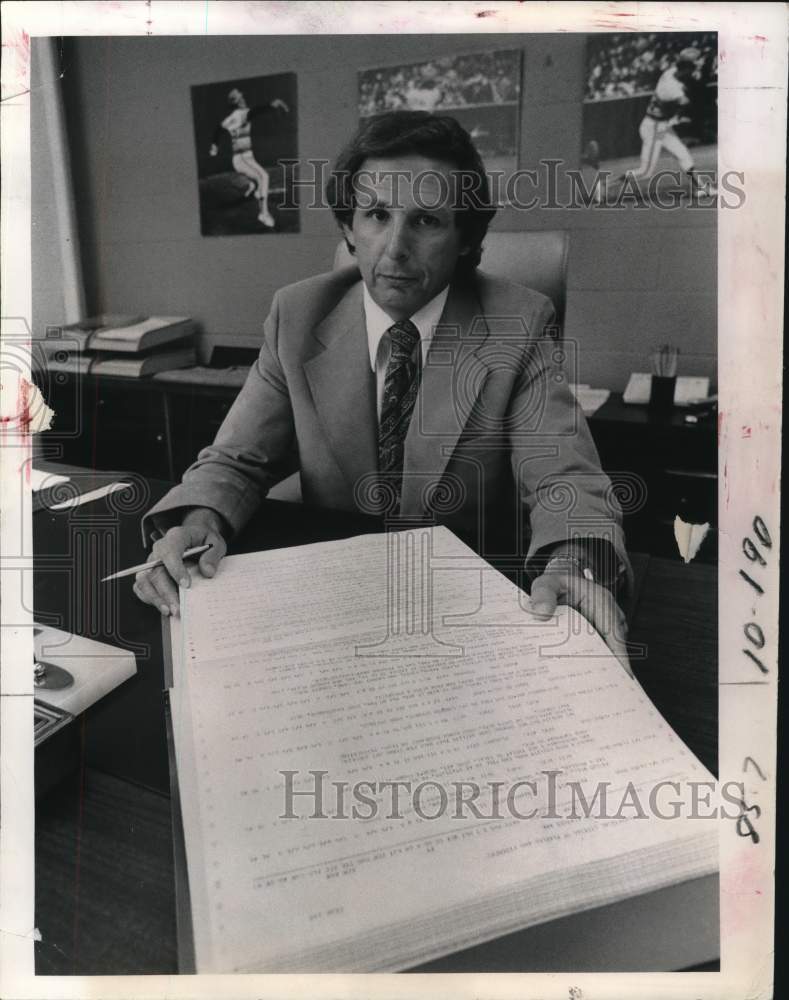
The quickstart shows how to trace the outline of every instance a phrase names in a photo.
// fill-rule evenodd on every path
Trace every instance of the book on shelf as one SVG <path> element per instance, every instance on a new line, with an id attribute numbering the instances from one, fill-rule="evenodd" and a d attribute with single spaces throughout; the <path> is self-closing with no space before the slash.
<path id="1" fill-rule="evenodd" d="M 640 912 L 639 902 L 665 893 L 707 887 L 717 871 L 717 823 L 692 816 L 691 783 L 713 780 L 586 621 L 574 610 L 563 606 L 547 621 L 529 613 L 524 594 L 443 526 L 225 557 L 213 581 L 192 570 L 192 586 L 180 589 L 181 615 L 169 619 L 172 683 L 169 697 L 189 903 L 186 910 L 197 973 L 399 971 L 514 932 L 591 913 L 589 927 L 625 941 Z M 653 910 L 644 936 L 688 938 L 691 902 L 679 913 Z M 662 783 L 674 783 L 670 797 L 683 805 L 672 820 L 654 814 L 648 794 Z M 696 927 L 717 929 L 712 891 Z M 610 925 L 616 905 L 626 926 Z"/>
<path id="2" fill-rule="evenodd" d="M 128 352 L 133 353 L 144 351 L 187 338 L 194 333 L 194 322 L 188 317 L 169 317 L 153 316 L 131 324 L 103 328 L 95 332 L 90 341 L 90 349 L 96 351 Z"/>
<path id="3" fill-rule="evenodd" d="M 118 376 L 132 378 L 141 378 L 153 375 L 159 372 L 188 367 L 195 364 L 197 359 L 196 349 L 192 346 L 169 350 L 156 350 L 143 354 L 132 355 L 107 353 L 94 355 L 89 371 L 91 375 Z"/>
<path id="4" fill-rule="evenodd" d="M 61 345 L 63 341 L 74 343 L 83 351 L 110 351 L 116 353 L 135 353 L 145 351 L 187 338 L 195 332 L 194 322 L 189 318 L 182 316 L 156 316 L 146 317 L 138 315 L 101 314 L 94 317 L 62 327 L 60 337 L 47 339 L 42 342 L 44 350 L 48 357 L 62 349 Z"/>
<path id="5" fill-rule="evenodd" d="M 102 313 L 59 328 L 59 337 L 48 337 L 42 342 L 44 350 L 48 355 L 59 350 L 61 341 L 66 340 L 74 344 L 81 350 L 87 350 L 92 337 L 101 330 L 127 327 L 141 322 L 146 318 L 142 315 Z"/>

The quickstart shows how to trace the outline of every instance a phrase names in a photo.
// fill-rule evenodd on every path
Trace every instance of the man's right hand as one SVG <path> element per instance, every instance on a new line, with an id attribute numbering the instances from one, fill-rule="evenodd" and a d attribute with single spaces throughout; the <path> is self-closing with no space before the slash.
<path id="1" fill-rule="evenodd" d="M 164 615 L 177 615 L 179 607 L 178 585 L 188 587 L 191 581 L 188 568 L 183 561 L 183 554 L 187 549 L 208 543 L 212 547 L 201 555 L 198 564 L 200 574 L 209 578 L 215 575 L 218 565 L 227 550 L 223 532 L 224 524 L 221 517 L 215 511 L 204 508 L 195 508 L 186 515 L 181 526 L 172 528 L 154 544 L 148 561 L 163 560 L 163 566 L 136 574 L 133 590 L 139 599 L 156 607 Z"/>

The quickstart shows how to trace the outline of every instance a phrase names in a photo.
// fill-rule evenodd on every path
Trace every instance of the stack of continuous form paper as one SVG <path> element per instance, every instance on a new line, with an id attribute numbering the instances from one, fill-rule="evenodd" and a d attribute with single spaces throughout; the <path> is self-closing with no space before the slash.
<path id="1" fill-rule="evenodd" d="M 182 618 L 173 622 L 174 684 L 171 699 L 198 972 L 399 970 L 524 927 L 709 874 L 717 869 L 716 822 L 694 818 L 660 819 L 649 808 L 649 792 L 661 782 L 677 782 L 681 793 L 664 786 L 655 806 L 666 815 L 669 802 L 689 797 L 686 782 L 712 780 L 581 616 L 564 608 L 546 622 L 528 613 L 526 596 L 443 527 L 225 558 L 214 580 L 195 577 L 193 587 L 181 591 Z M 481 818 L 456 805 L 452 793 L 460 782 L 477 783 Z M 609 806 L 591 803 L 586 819 L 578 797 L 571 817 L 570 781 L 591 801 L 604 782 Z M 389 782 L 410 782 L 395 811 Z M 319 771 L 323 818 L 314 818 L 316 780 Z M 293 797 L 289 819 L 284 772 L 291 772 Z M 501 809 L 495 819 L 491 792 L 498 781 Z M 635 794 L 647 817 L 621 802 Z M 334 782 L 346 785 L 338 804 Z"/>

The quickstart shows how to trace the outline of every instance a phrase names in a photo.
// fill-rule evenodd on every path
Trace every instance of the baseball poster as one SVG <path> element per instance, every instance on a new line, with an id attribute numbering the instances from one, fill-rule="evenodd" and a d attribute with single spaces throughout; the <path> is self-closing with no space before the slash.
<path id="1" fill-rule="evenodd" d="M 711 197 L 717 192 L 718 83 L 718 38 L 715 32 L 634 33 L 596 34 L 588 38 L 583 113 L 582 164 L 592 172 L 599 172 L 598 183 L 641 199 L 659 198 L 669 184 L 698 196 Z"/>

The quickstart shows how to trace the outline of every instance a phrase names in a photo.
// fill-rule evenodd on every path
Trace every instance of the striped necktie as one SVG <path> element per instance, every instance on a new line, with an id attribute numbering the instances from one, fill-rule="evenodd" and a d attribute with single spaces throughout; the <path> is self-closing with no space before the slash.
<path id="1" fill-rule="evenodd" d="M 394 324 L 387 332 L 390 339 L 391 351 L 385 375 L 378 438 L 378 469 L 382 481 L 392 489 L 396 498 L 395 507 L 389 513 L 398 513 L 401 500 L 404 447 L 404 443 L 419 387 L 420 357 L 414 358 L 414 352 L 419 340 L 419 331 L 409 319 Z"/>

